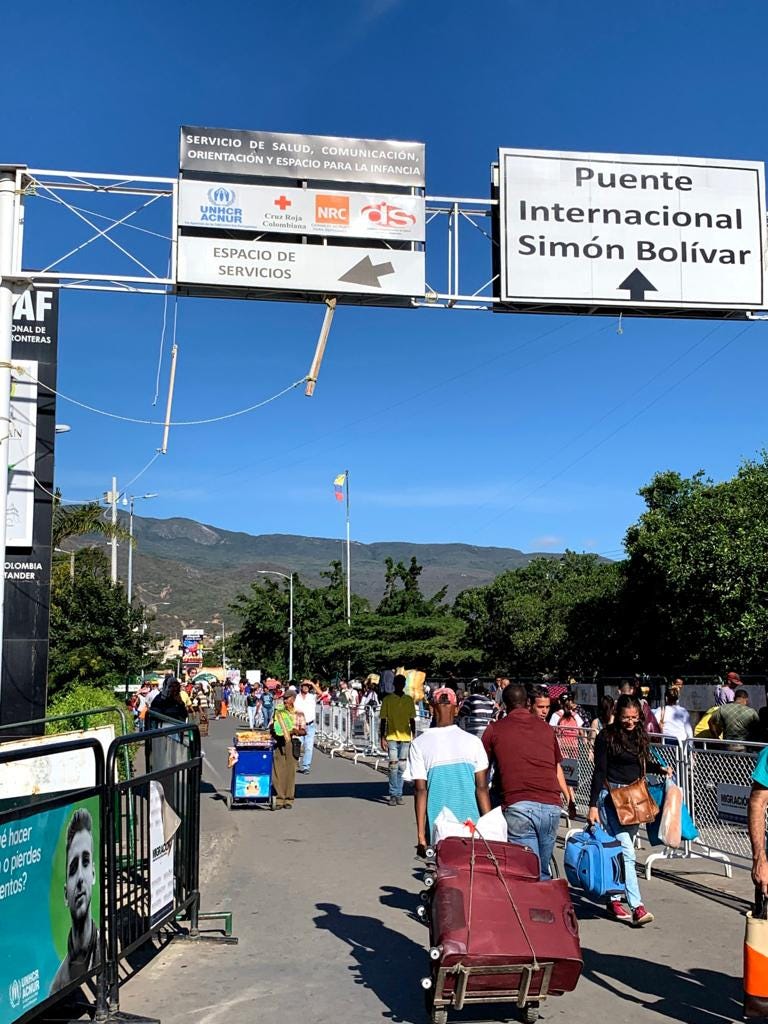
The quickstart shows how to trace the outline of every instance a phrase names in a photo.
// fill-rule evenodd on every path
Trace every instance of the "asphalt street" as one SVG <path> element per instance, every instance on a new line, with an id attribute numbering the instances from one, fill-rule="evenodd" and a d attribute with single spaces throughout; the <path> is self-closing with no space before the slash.
<path id="1" fill-rule="evenodd" d="M 201 886 L 204 910 L 233 910 L 238 946 L 172 942 L 122 987 L 121 1009 L 157 1017 L 165 1024 L 252 1024 L 253 1020 L 315 1024 L 394 1022 L 421 1024 L 426 1021 L 419 978 L 428 973 L 426 952 L 427 930 L 415 917 L 421 874 L 416 857 L 412 800 L 392 809 L 385 803 L 386 780 L 368 766 L 316 752 L 312 775 L 300 778 L 295 809 L 272 813 L 260 807 L 227 808 L 222 796 L 230 784 L 225 752 L 237 723 L 211 722 L 211 734 L 203 743 L 205 755 Z M 719 1024 L 740 1019 L 742 938 L 751 885 L 745 871 L 736 870 L 730 881 L 701 861 L 669 867 L 641 886 L 646 903 L 657 921 L 640 931 L 607 919 L 601 908 L 575 897 L 586 966 L 576 992 L 543 1004 L 542 1020 L 579 1022 Z M 512 1008 L 453 1013 L 449 1021 L 515 1020 Z"/>

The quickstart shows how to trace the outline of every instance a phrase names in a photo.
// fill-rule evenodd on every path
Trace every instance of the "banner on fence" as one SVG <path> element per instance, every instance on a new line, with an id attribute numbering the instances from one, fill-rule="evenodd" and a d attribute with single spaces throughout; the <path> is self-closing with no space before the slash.
<path id="1" fill-rule="evenodd" d="M 150 928 L 154 926 L 173 910 L 174 902 L 174 866 L 175 834 L 179 827 L 181 820 L 166 800 L 162 784 L 153 780 L 150 784 L 150 807 L 149 812 L 151 857 L 150 862 Z"/>
<path id="2" fill-rule="evenodd" d="M 17 761 L 10 761 L 0 765 L 0 802 L 12 799 L 81 789 L 96 786 L 93 752 L 89 748 L 81 747 L 45 756 L 45 747 L 52 744 L 59 744 L 63 741 L 93 738 L 99 741 L 106 756 L 110 743 L 116 738 L 114 725 L 105 725 L 89 729 L 42 737 L 34 737 L 0 744 L 2 752 L 40 747 L 41 756 Z"/>
<path id="3" fill-rule="evenodd" d="M 96 796 L 78 800 L 0 826 L 0 917 L 7 924 L 0 933 L 0 1024 L 10 1024 L 52 995 L 91 973 L 99 964 L 99 922 L 101 917 L 100 798 Z"/>

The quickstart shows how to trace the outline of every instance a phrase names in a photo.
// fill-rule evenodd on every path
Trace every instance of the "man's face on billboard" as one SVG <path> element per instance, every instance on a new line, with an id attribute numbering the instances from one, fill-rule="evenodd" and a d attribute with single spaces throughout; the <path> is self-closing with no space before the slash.
<path id="1" fill-rule="evenodd" d="M 92 888 L 95 881 L 95 867 L 93 861 L 91 833 L 83 828 L 74 835 L 67 851 L 67 874 L 65 886 L 65 897 L 73 922 L 81 925 L 89 915 L 90 909 Z"/>

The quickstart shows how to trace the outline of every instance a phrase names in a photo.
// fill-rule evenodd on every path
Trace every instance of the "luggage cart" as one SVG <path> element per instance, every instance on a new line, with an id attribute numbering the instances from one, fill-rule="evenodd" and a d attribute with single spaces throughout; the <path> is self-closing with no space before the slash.
<path id="1" fill-rule="evenodd" d="M 232 765 L 230 789 L 225 798 L 229 810 L 236 804 L 255 804 L 268 805 L 271 811 L 275 809 L 275 797 L 272 785 L 273 739 L 268 731 L 239 731 L 234 734 L 233 744 L 236 760 Z"/>

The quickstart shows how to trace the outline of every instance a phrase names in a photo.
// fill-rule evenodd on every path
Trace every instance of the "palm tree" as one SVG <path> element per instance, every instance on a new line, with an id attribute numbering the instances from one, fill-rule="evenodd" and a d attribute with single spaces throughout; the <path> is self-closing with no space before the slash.
<path id="1" fill-rule="evenodd" d="M 130 540 L 128 531 L 119 524 L 114 525 L 104 518 L 104 511 L 98 502 L 70 506 L 66 507 L 62 505 L 58 491 L 54 502 L 52 536 L 53 547 L 60 547 L 63 541 L 71 538 L 95 534 L 110 540 L 114 538 L 125 541 Z"/>

